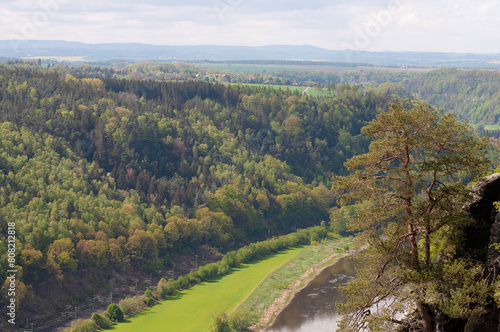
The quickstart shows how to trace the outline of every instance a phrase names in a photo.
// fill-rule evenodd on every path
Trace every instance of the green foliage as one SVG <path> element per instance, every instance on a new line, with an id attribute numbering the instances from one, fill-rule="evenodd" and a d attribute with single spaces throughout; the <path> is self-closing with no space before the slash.
<path id="1" fill-rule="evenodd" d="M 151 289 L 147 289 L 144 293 L 144 297 L 143 301 L 146 306 L 150 307 L 156 304 L 156 302 L 154 298 L 153 297 L 153 292 Z"/>
<path id="2" fill-rule="evenodd" d="M 255 316 L 252 312 L 249 311 L 244 309 L 238 309 L 238 310 L 231 312 L 228 319 L 229 320 L 229 324 L 232 330 L 240 332 L 241 331 L 249 331 L 249 328 L 252 324 L 252 322 Z"/>
<path id="3" fill-rule="evenodd" d="M 205 280 L 209 280 L 219 275 L 226 275 L 231 273 L 231 268 L 243 264 L 262 259 L 269 254 L 296 247 L 302 244 L 312 244 L 311 239 L 324 240 L 328 235 L 325 221 L 320 226 L 316 226 L 300 230 L 284 236 L 250 244 L 250 245 L 240 248 L 237 252 L 232 251 L 227 253 L 219 262 L 210 264 L 200 267 L 198 271 L 191 271 L 187 276 L 181 276 L 176 280 L 172 280 L 160 279 L 155 291 L 150 290 L 146 290 L 143 297 L 139 298 L 127 298 L 119 302 L 119 307 L 123 310 L 123 314 L 128 317 L 132 316 L 144 310 L 146 306 L 153 306 L 156 302 L 153 297 L 156 294 L 163 299 L 175 294 L 179 291 L 189 288 Z M 241 327 L 253 319 L 252 315 L 244 310 L 234 316 L 230 316 L 233 322 L 232 325 Z"/>
<path id="4" fill-rule="evenodd" d="M 468 120 L 474 124 L 483 124 L 482 128 L 484 131 L 484 124 L 488 124 L 495 125 L 500 124 L 500 92 L 498 88 L 498 83 L 500 79 L 500 75 L 497 71 L 479 70 L 470 70 L 442 69 L 440 70 L 432 71 L 423 76 L 409 79 L 402 82 L 401 85 L 411 93 L 446 111 L 455 113 L 459 119 Z"/>
<path id="5" fill-rule="evenodd" d="M 250 311 L 246 310 L 237 310 L 228 315 L 225 313 L 221 313 L 213 318 L 213 321 L 210 330 L 212 332 L 240 332 L 249 331 L 248 327 L 249 328 L 252 324 L 253 315 Z"/>
<path id="6" fill-rule="evenodd" d="M 147 289 L 144 293 L 144 296 L 147 297 L 152 297 L 153 295 L 153 293 L 151 289 Z"/>
<path id="7" fill-rule="evenodd" d="M 147 324 L 150 330 L 187 331 L 208 331 L 212 322 L 212 315 L 235 308 L 240 303 L 250 294 L 264 277 L 296 255 L 303 248 L 296 248 L 264 259 L 236 270 L 230 274 L 213 282 L 206 282 L 195 285 L 192 289 L 186 290 L 171 300 L 164 301 L 161 305 L 153 307 L 143 315 L 138 315 L 130 319 L 130 323 L 119 324 L 115 330 L 124 332 L 128 331 L 133 332 L 139 330 Z"/>
<path id="8" fill-rule="evenodd" d="M 343 194 L 341 200 L 343 206 L 351 203 L 364 204 L 349 220 L 349 229 L 358 232 L 359 241 L 366 241 L 371 245 L 360 256 L 364 267 L 345 289 L 349 299 L 346 304 L 339 305 L 339 309 L 345 314 L 341 327 L 347 330 L 359 330 L 364 328 L 388 330 L 393 329 L 395 313 L 400 312 L 413 305 L 417 308 L 424 329 L 432 330 L 435 324 L 442 324 L 449 318 L 463 319 L 481 313 L 489 289 L 482 277 L 482 266 L 456 254 L 461 245 L 462 231 L 471 221 L 461 209 L 468 196 L 466 180 L 475 178 L 486 170 L 488 162 L 484 156 L 487 140 L 478 138 L 452 114 L 439 115 L 425 107 L 420 106 L 407 110 L 400 105 L 392 105 L 390 112 L 381 114 L 361 131 L 373 139 L 368 153 L 354 157 L 347 162 L 346 166 L 353 171 L 352 175 L 338 179 L 336 187 Z M 384 303 L 383 309 L 372 311 L 371 306 Z"/>
<path id="9" fill-rule="evenodd" d="M 294 229 L 316 225 L 327 218 L 334 201 L 330 188 L 333 172 L 341 174 L 347 172 L 342 164 L 347 158 L 367 150 L 368 140 L 360 136 L 360 129 L 392 100 L 400 100 L 389 93 L 338 83 L 330 98 L 311 98 L 292 91 L 243 86 L 228 86 L 197 81 L 175 82 L 162 81 L 179 75 L 186 79 L 194 74 L 192 65 L 143 63 L 133 65 L 119 74 L 110 69 L 83 66 L 76 68 L 55 66 L 49 70 L 28 64 L 0 65 L 0 218 L 3 229 L 11 222 L 15 223 L 23 283 L 33 286 L 53 278 L 62 282 L 74 271 L 87 268 L 130 267 L 148 272 L 158 271 L 172 253 L 191 251 L 202 245 L 222 247 L 234 242 L 243 244 L 247 238 L 264 238 L 272 232 L 283 234 Z M 236 252 L 217 267 L 217 274 L 226 274 L 233 267 L 267 253 L 322 237 L 320 233 L 294 235 L 284 240 Z M 215 265 L 157 289 L 161 297 L 215 275 Z M 6 269 L 0 269 L 0 278 L 5 279 Z M 127 80 L 117 79 L 117 75 L 127 76 Z"/>
<path id="10" fill-rule="evenodd" d="M 198 274 L 201 280 L 208 280 L 215 277 L 219 272 L 218 264 L 214 263 L 213 263 L 205 265 L 199 268 Z"/>
<path id="11" fill-rule="evenodd" d="M 88 320 L 77 319 L 76 321 L 72 323 L 71 327 L 66 331 L 71 332 L 95 332 L 99 330 L 101 328 L 92 320 L 88 321 Z"/>
<path id="12" fill-rule="evenodd" d="M 100 329 L 110 329 L 113 324 L 109 318 L 98 313 L 94 313 L 91 318 L 92 321 L 95 322 Z"/>
<path id="13" fill-rule="evenodd" d="M 225 313 L 221 313 L 213 318 L 213 322 L 210 328 L 210 332 L 232 332 L 227 315 Z"/>
<path id="14" fill-rule="evenodd" d="M 124 317 L 123 311 L 122 310 L 117 304 L 113 303 L 111 303 L 106 310 L 106 315 L 110 320 L 114 321 L 119 322 L 123 321 Z"/>
<path id="15" fill-rule="evenodd" d="M 139 297 L 135 297 L 133 298 L 126 298 L 122 300 L 118 303 L 118 305 L 121 309 L 123 313 L 124 317 L 130 317 L 134 315 L 143 311 L 146 307 L 146 305 L 143 300 Z"/>
<path id="16" fill-rule="evenodd" d="M 144 297 L 143 300 L 144 304 L 149 307 L 154 306 L 156 302 L 153 298 L 149 297 Z"/>

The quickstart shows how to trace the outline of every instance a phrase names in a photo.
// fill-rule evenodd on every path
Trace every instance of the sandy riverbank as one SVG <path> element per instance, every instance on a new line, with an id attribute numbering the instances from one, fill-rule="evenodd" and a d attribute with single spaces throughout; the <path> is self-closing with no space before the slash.
<path id="1" fill-rule="evenodd" d="M 273 304 L 266 309 L 258 327 L 254 327 L 254 331 L 263 331 L 268 327 L 273 324 L 276 318 L 283 309 L 288 305 L 295 295 L 297 293 L 304 288 L 319 274 L 325 269 L 339 261 L 342 258 L 352 255 L 354 252 L 347 252 L 345 253 L 336 253 L 309 268 L 306 272 L 302 274 L 295 283 L 283 291 L 282 295 L 273 302 Z"/>

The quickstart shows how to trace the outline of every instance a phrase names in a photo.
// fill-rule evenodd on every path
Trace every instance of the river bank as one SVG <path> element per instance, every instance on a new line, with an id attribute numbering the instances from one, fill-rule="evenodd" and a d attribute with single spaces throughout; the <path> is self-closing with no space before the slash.
<path id="1" fill-rule="evenodd" d="M 247 299 L 239 308 L 248 310 L 254 313 L 260 319 L 252 327 L 254 331 L 261 331 L 272 324 L 275 318 L 286 306 L 297 292 L 298 292 L 310 283 L 312 279 L 324 269 L 333 264 L 340 259 L 351 254 L 350 248 L 353 244 L 352 238 L 337 238 L 324 241 L 322 243 L 313 245 L 307 247 L 286 263 L 268 275 Z"/>

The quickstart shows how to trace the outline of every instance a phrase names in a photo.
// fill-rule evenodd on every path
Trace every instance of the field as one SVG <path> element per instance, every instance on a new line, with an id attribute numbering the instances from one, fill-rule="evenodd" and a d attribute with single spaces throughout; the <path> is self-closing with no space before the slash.
<path id="1" fill-rule="evenodd" d="M 291 92 L 296 91 L 303 92 L 306 88 L 307 87 L 299 86 L 279 85 L 265 84 L 242 83 L 228 83 L 231 85 L 242 85 L 260 87 L 268 87 L 272 89 L 286 91 L 288 88 Z"/>
<path id="2" fill-rule="evenodd" d="M 275 73 L 281 71 L 334 71 L 359 70 L 376 70 L 399 71 L 429 71 L 433 68 L 421 67 L 410 68 L 397 66 L 383 66 L 348 63 L 340 62 L 335 64 L 318 62 L 319 63 L 311 64 L 307 60 L 304 64 L 292 63 L 283 63 L 279 64 L 275 63 L 235 63 L 213 62 L 192 62 L 193 65 L 199 67 L 212 69 L 213 68 L 236 72 L 250 72 L 254 73 L 261 72 L 266 72 Z"/>
<path id="3" fill-rule="evenodd" d="M 306 95 L 313 97 L 333 97 L 333 93 L 329 90 L 324 88 L 319 88 L 319 89 L 315 87 L 312 87 L 306 91 Z"/>
<path id="4" fill-rule="evenodd" d="M 248 64 L 230 63 L 232 64 L 224 63 L 194 63 L 192 64 L 199 67 L 208 68 L 216 68 L 222 70 L 226 70 L 240 72 L 274 72 L 284 70 L 288 71 L 309 70 L 316 70 L 323 69 L 318 66 L 302 65 L 296 65 L 286 64 L 282 65 L 276 64 Z"/>
<path id="5" fill-rule="evenodd" d="M 273 89 L 279 90 L 280 89 L 284 90 L 288 89 L 293 92 L 294 91 L 298 91 L 303 93 L 306 88 L 307 87 L 299 86 L 280 85 L 262 84 L 239 83 L 229 83 L 232 85 L 243 85 L 263 87 L 269 87 Z M 305 93 L 307 96 L 314 97 L 332 97 L 333 95 L 331 91 L 327 89 L 323 88 L 309 87 Z"/>
<path id="6" fill-rule="evenodd" d="M 489 130 L 500 130 L 500 125 L 492 125 L 488 124 L 484 126 L 484 129 L 488 131 Z"/>
<path id="7" fill-rule="evenodd" d="M 187 290 L 181 292 L 177 295 L 146 311 L 133 317 L 126 322 L 114 326 L 113 330 L 122 332 L 143 331 L 167 331 L 190 332 L 208 331 L 212 321 L 212 317 L 222 312 L 230 312 L 239 306 L 266 276 L 301 252 L 303 248 L 294 248 L 267 257 L 263 260 L 250 264 L 245 264 L 230 274 L 221 278 L 199 284 Z"/>
<path id="8" fill-rule="evenodd" d="M 31 60 L 35 60 L 39 59 L 44 60 L 51 60 L 63 62 L 89 62 L 94 60 L 88 60 L 83 56 L 31 56 L 29 57 L 22 57 L 21 59 Z"/>

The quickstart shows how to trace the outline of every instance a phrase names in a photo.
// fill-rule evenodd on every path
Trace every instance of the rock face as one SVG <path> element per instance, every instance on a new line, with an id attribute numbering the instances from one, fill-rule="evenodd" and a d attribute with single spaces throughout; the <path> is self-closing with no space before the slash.
<path id="1" fill-rule="evenodd" d="M 469 202 L 464 206 L 464 210 L 468 212 L 476 220 L 476 224 L 466 230 L 467 236 L 466 248 L 471 251 L 474 251 L 476 258 L 485 263 L 488 269 L 500 268 L 500 253 L 494 248 L 490 244 L 500 242 L 500 215 L 497 211 L 493 203 L 500 200 L 500 173 L 496 173 L 482 179 L 475 184 L 471 191 Z"/>
<path id="2" fill-rule="evenodd" d="M 464 205 L 463 210 L 470 214 L 476 222 L 464 229 L 465 237 L 463 252 L 457 254 L 471 257 L 484 263 L 486 267 L 485 277 L 492 281 L 496 279 L 500 274 L 500 251 L 490 244 L 496 243 L 500 243 L 500 214 L 493 203 L 500 201 L 500 172 L 486 177 L 477 182 L 472 189 L 470 195 L 468 202 Z M 500 332 L 500 313 L 494 301 L 490 301 L 490 303 L 485 304 L 486 314 L 482 315 L 472 315 L 467 320 L 457 319 L 449 320 L 444 326 L 436 327 L 435 331 L 446 332 Z M 398 332 L 406 332 L 415 331 L 410 327 L 415 322 L 419 320 L 420 315 L 415 310 L 404 319 L 409 323 L 402 325 Z"/>
<path id="3" fill-rule="evenodd" d="M 500 243 L 500 214 L 494 205 L 494 202 L 500 201 L 500 173 L 496 173 L 482 179 L 475 184 L 471 191 L 469 202 L 464 206 L 464 210 L 470 214 L 475 220 L 476 224 L 466 229 L 466 238 L 465 249 L 477 259 L 485 263 L 489 275 L 493 280 L 499 275 L 500 269 L 500 251 L 491 244 Z M 481 317 L 471 317 L 462 330 L 465 332 L 475 332 L 500 331 L 499 312 L 494 303 L 489 305 L 489 312 L 485 315 Z"/>

